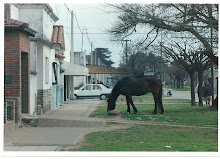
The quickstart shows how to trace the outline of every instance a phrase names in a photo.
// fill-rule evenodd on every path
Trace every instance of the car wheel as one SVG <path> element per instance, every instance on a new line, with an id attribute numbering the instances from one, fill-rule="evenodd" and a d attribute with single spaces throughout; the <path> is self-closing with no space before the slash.
<path id="1" fill-rule="evenodd" d="M 73 97 L 74 100 L 79 98 L 77 96 L 75 93 Z"/>
<path id="2" fill-rule="evenodd" d="M 100 100 L 106 100 L 106 95 L 101 95 L 100 98 Z"/>

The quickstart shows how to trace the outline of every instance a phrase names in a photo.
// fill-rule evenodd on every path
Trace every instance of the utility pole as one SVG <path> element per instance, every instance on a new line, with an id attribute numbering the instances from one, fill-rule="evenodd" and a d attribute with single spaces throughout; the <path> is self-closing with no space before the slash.
<path id="1" fill-rule="evenodd" d="M 132 40 L 119 40 L 121 41 L 125 41 L 126 43 L 126 45 L 125 52 L 126 50 L 125 55 L 125 62 L 127 65 L 128 61 L 128 49 L 127 42 Z M 111 40 L 114 41 L 119 41 L 117 40 Z"/>
<path id="2" fill-rule="evenodd" d="M 73 16 L 73 11 L 71 11 L 71 49 L 70 62 L 73 63 L 74 63 L 74 47 L 73 36 L 74 32 L 73 27 L 74 19 L 73 18 L 74 14 Z"/>
<path id="3" fill-rule="evenodd" d="M 161 59 L 161 66 L 160 75 L 161 81 L 163 81 L 162 74 L 163 71 L 161 70 L 163 69 L 162 62 L 162 30 L 161 32 L 161 43 L 160 47 Z"/>
<path id="4" fill-rule="evenodd" d="M 213 67 L 213 62 L 211 62 L 211 89 L 212 101 L 212 105 L 214 101 L 214 67 L 213 69 L 214 65 Z M 213 52 L 213 31 L 211 26 L 211 48 Z"/>
<path id="5" fill-rule="evenodd" d="M 126 43 L 126 52 L 125 57 L 126 55 L 125 59 L 126 57 L 125 61 L 126 59 L 126 65 L 128 62 L 128 53 L 127 42 L 131 40 L 124 40 Z"/>
<path id="6" fill-rule="evenodd" d="M 82 43 L 81 50 L 81 54 L 79 52 L 79 65 L 81 60 L 80 58 L 80 55 L 83 53 L 83 35 L 84 35 L 83 31 L 88 29 L 83 29 L 82 32 Z"/>
<path id="7" fill-rule="evenodd" d="M 213 66 L 214 68 L 213 64 L 214 65 L 212 61 L 211 64 L 211 88 L 212 102 L 212 106 L 214 102 L 214 69 Z M 211 44 L 211 51 L 213 51 L 213 28 L 212 27 L 210 28 L 211 34 L 211 38 L 210 36 Z M 211 17 L 212 15 L 212 10 L 211 12 Z"/>
<path id="8" fill-rule="evenodd" d="M 93 65 L 93 56 L 92 47 L 93 43 L 91 41 L 91 65 Z"/>
<path id="9" fill-rule="evenodd" d="M 97 65 L 97 53 L 95 49 L 95 60 L 94 65 Z"/>
<path id="10" fill-rule="evenodd" d="M 70 59 L 70 63 L 74 64 L 74 41 L 73 37 L 74 33 L 73 27 L 74 28 L 73 24 L 74 22 L 74 17 L 73 19 L 74 14 L 72 10 L 71 12 L 71 50 Z M 71 76 L 67 76 L 68 80 L 68 84 L 69 88 L 68 86 L 69 98 L 68 96 L 69 100 L 72 99 L 73 99 L 74 93 L 74 77 L 70 75 Z"/>
<path id="11" fill-rule="evenodd" d="M 83 52 L 83 36 L 84 35 L 83 31 L 88 29 L 83 29 L 82 32 L 82 41 L 81 52 Z"/>

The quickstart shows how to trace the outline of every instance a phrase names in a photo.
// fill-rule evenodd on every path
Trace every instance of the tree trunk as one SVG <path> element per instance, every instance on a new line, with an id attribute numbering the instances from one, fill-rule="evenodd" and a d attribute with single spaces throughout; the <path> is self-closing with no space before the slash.
<path id="1" fill-rule="evenodd" d="M 181 80 L 181 88 L 184 89 L 184 82 L 185 81 Z"/>
<path id="2" fill-rule="evenodd" d="M 194 81 L 195 79 L 194 72 L 190 74 L 190 78 L 191 82 L 190 80 L 191 84 L 191 106 L 195 106 L 196 105 L 195 102 L 195 90 Z"/>
<path id="3" fill-rule="evenodd" d="M 177 88 L 180 88 L 180 80 L 177 80 Z"/>
<path id="4" fill-rule="evenodd" d="M 216 78 L 217 82 L 217 95 L 211 107 L 212 108 L 218 111 L 218 77 Z"/>
<path id="5" fill-rule="evenodd" d="M 173 80 L 173 86 L 175 89 L 176 84 L 176 80 Z"/>
<path id="6" fill-rule="evenodd" d="M 203 106 L 203 86 L 202 88 L 203 82 L 203 73 L 205 72 L 201 71 L 198 71 L 198 78 L 199 84 L 198 88 L 199 98 L 199 106 Z"/>

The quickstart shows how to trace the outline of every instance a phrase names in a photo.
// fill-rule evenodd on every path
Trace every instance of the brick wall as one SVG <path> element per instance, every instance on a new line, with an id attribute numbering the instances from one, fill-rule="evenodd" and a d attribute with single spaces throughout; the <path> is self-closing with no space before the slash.
<path id="1" fill-rule="evenodd" d="M 29 72 L 30 68 L 29 63 L 30 59 L 29 52 L 30 45 L 29 36 L 22 32 L 9 30 L 11 31 L 9 31 L 5 30 L 4 53 L 4 71 L 5 79 L 7 79 L 7 81 L 5 81 L 4 88 L 4 96 L 7 97 L 19 97 L 20 99 L 20 103 L 15 104 L 15 115 L 16 121 L 17 121 L 19 113 L 23 102 L 23 107 L 26 108 L 26 112 L 28 111 L 29 105 L 29 99 L 30 95 L 29 90 L 29 80 L 30 76 Z M 22 86 L 24 91 L 23 94 L 25 94 L 23 98 L 24 102 L 22 100 Z M 23 60 L 23 64 L 24 68 L 22 72 L 22 58 Z M 21 105 L 19 109 L 18 105 Z M 22 76 L 24 77 L 22 81 Z"/>

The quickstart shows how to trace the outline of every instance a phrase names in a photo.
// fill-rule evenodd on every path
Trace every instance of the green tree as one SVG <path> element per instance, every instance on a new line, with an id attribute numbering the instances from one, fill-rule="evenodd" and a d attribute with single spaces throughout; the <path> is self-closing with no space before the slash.
<path id="1" fill-rule="evenodd" d="M 98 59 L 99 58 L 102 62 L 103 66 L 110 67 L 111 67 L 112 63 L 113 64 L 115 63 L 110 59 L 111 55 L 111 53 L 108 48 L 95 48 L 94 51 L 96 54 L 96 58 Z"/>

